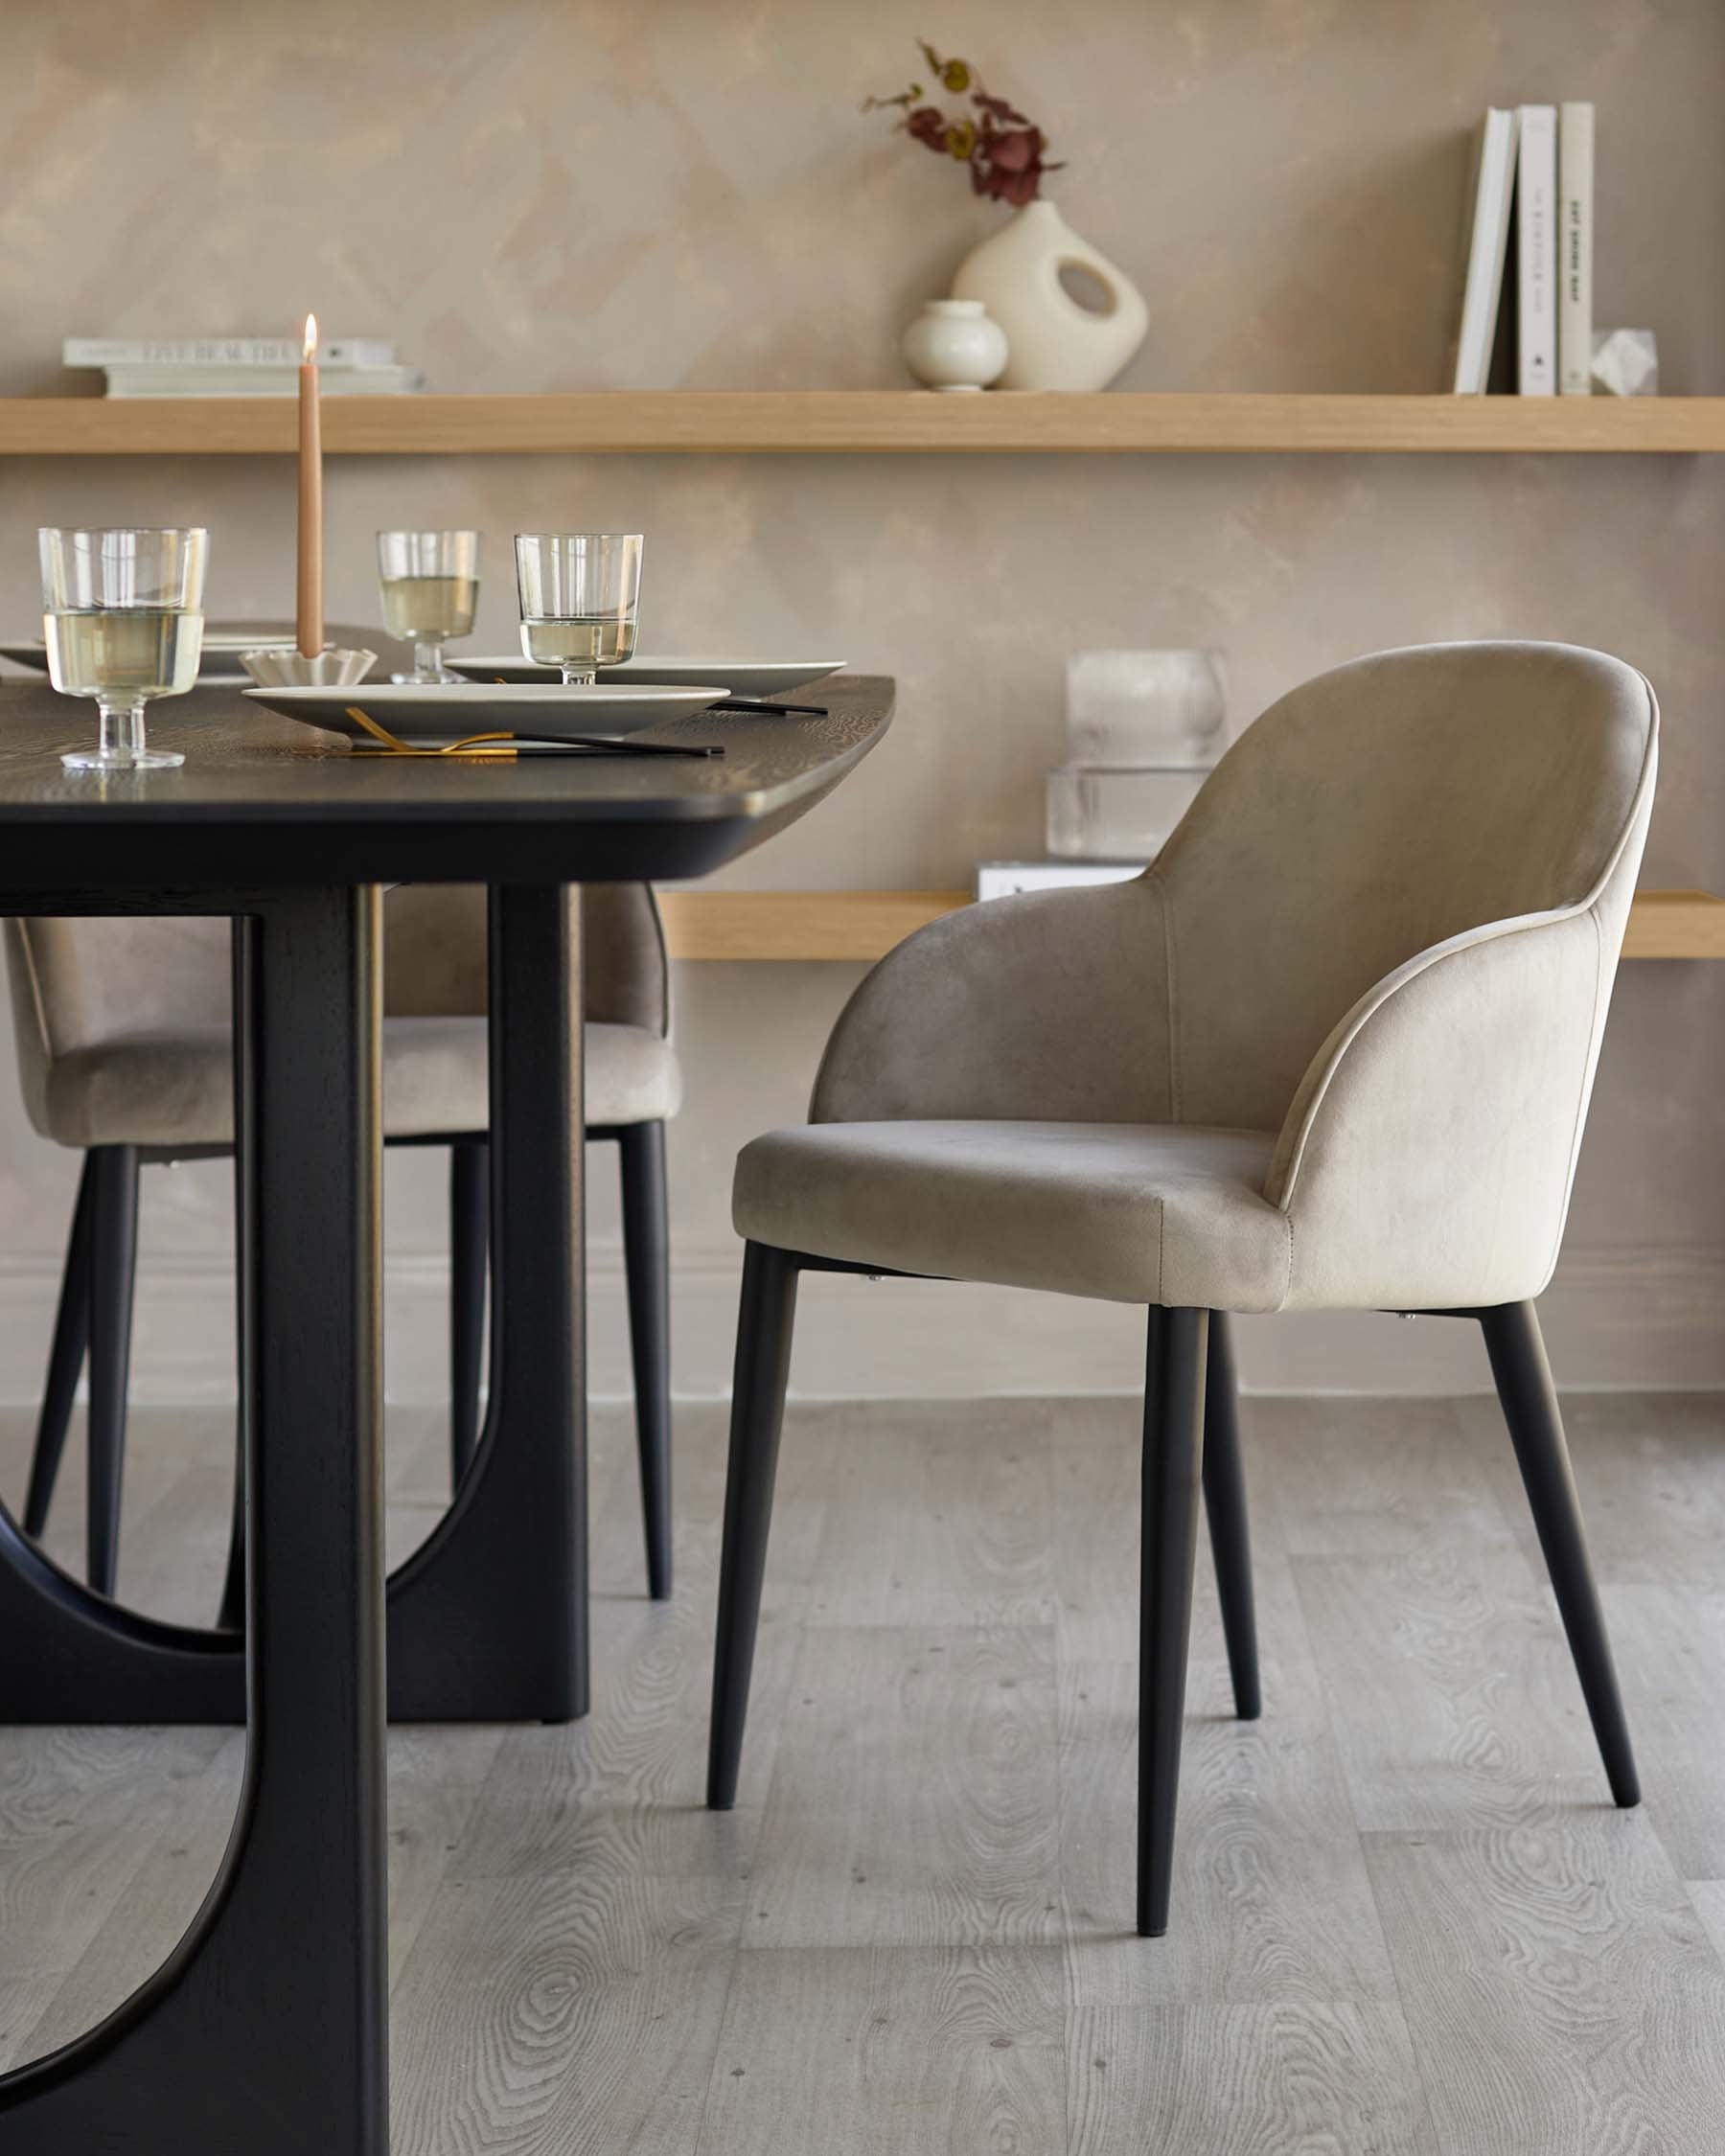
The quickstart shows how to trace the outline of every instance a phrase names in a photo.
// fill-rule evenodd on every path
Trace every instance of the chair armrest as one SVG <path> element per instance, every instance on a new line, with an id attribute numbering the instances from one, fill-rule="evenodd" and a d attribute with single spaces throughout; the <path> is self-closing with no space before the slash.
<path id="1" fill-rule="evenodd" d="M 1289 1307 L 1462 1308 L 1532 1298 L 1548 1284 L 1557 1256 L 1627 904 L 1626 889 L 1620 905 L 1607 902 L 1488 924 L 1420 952 L 1371 988 L 1333 1030 L 1305 1074 L 1283 1124 L 1264 1192 L 1290 1216 Z"/>
<path id="2" fill-rule="evenodd" d="M 1153 1121 L 1168 1115 L 1168 1001 L 1162 894 L 1153 873 L 1120 883 L 1046 891 L 990 901 L 943 917 L 908 937 L 872 969 L 852 997 L 834 1028 L 816 1081 L 810 1117 L 815 1121 L 959 1117 Z"/>

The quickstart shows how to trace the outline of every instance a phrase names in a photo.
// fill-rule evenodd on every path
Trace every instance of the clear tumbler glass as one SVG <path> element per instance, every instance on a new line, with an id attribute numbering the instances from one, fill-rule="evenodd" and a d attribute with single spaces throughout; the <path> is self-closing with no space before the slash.
<path id="1" fill-rule="evenodd" d="M 531 660 L 559 667 L 565 685 L 593 684 L 598 669 L 626 662 L 634 652 L 643 537 L 638 534 L 589 533 L 586 534 L 519 534 L 515 541 L 523 652 Z"/>

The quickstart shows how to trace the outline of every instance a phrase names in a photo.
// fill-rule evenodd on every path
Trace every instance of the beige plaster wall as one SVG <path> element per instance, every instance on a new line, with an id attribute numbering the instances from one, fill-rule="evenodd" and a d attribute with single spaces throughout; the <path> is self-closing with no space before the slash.
<path id="1" fill-rule="evenodd" d="M 1140 282 L 1153 329 L 1121 386 L 1413 391 L 1440 387 L 1456 287 L 1469 129 L 1485 103 L 1588 95 L 1599 106 L 1598 319 L 1656 327 L 1669 391 L 1725 390 L 1725 168 L 1716 125 L 1725 19 L 1715 0 L 1213 0 L 1188 6 L 951 0 L 942 8 L 664 0 L 265 6 L 9 0 L 0 48 L 0 393 L 58 392 L 63 334 L 286 332 L 311 306 L 332 333 L 393 336 L 441 389 L 897 384 L 896 333 L 1000 213 L 972 201 L 959 175 L 856 113 L 861 95 L 910 78 L 917 31 L 937 32 L 1046 125 L 1070 164 L 1055 186 L 1070 221 Z M 886 746 L 822 811 L 732 873 L 733 882 L 788 887 L 959 884 L 979 859 L 1039 849 L 1042 774 L 1058 754 L 1063 657 L 1087 645 L 1215 643 L 1229 650 L 1238 722 L 1303 675 L 1355 653 L 1409 640 L 1509 633 L 1598 643 L 1646 670 L 1666 707 L 1666 774 L 1644 880 L 1718 885 L 1722 868 L 1720 466 L 1686 459 L 917 458 L 334 461 L 328 478 L 331 614 L 372 617 L 371 533 L 382 522 L 480 524 L 490 539 L 480 637 L 510 641 L 509 532 L 524 525 L 631 525 L 650 533 L 646 614 L 659 645 L 839 654 L 900 678 L 900 720 Z M 1622 977 L 1551 1324 L 1567 1377 L 1598 1383 L 1724 1382 L 1725 968 L 1637 965 Z M 734 1265 L 724 1205 L 730 1156 L 743 1136 L 800 1112 L 817 1049 L 853 969 L 682 967 L 678 1021 L 692 1084 L 674 1147 L 681 1384 L 708 1391 L 726 1382 Z M 1141 1338 L 1132 1314 L 966 1291 L 842 1288 L 814 1294 L 796 1380 L 809 1390 L 1133 1384 Z M 37 522 L 202 520 L 213 528 L 212 611 L 269 613 L 290 600 L 292 493 L 285 461 L 16 461 L 0 468 L 0 622 L 32 621 Z M 227 1187 L 215 1168 L 150 1178 L 138 1375 L 158 1397 L 218 1388 Z M 71 1193 L 72 1164 L 35 1141 L 0 1079 L 0 1395 L 33 1387 Z M 1254 1383 L 1344 1386 L 1480 1382 L 1460 1332 L 1368 1320 L 1260 1323 L 1245 1345 Z M 415 1157 L 390 1167 L 395 1389 L 436 1393 L 442 1216 L 435 1164 Z M 613 1204 L 594 1204 L 596 1377 L 620 1390 Z"/>

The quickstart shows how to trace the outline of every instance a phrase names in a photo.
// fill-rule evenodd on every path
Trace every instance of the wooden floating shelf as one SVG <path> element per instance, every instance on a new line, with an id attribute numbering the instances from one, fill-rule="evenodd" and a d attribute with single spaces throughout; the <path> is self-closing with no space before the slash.
<path id="1" fill-rule="evenodd" d="M 673 887 L 659 891 L 672 955 L 681 959 L 764 961 L 875 961 L 921 926 L 974 902 L 963 890 L 759 892 L 680 890 Z M 1635 896 L 1623 948 L 1626 959 L 1725 959 L 1725 899 L 1699 891 L 1642 891 Z"/>
<path id="2" fill-rule="evenodd" d="M 324 448 L 333 455 L 413 454 L 1100 453 L 1675 453 L 1725 451 L 1725 397 L 1576 398 L 1153 393 L 941 395 L 899 391 L 618 391 L 546 395 L 329 397 L 324 403 Z M 0 455 L 290 454 L 296 447 L 294 401 L 287 399 L 142 400 L 0 398 Z"/>

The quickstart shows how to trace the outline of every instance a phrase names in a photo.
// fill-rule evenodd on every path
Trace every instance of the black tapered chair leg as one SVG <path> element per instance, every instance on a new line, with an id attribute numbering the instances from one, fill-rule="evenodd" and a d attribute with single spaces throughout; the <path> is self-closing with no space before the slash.
<path id="1" fill-rule="evenodd" d="M 1216 1311 L 1209 1313 L 1204 1409 L 1203 1487 L 1236 1714 L 1242 1720 L 1257 1719 L 1262 1713 L 1248 1509 L 1239 1428 L 1237 1382 L 1228 1314 Z"/>
<path id="2" fill-rule="evenodd" d="M 450 1146 L 449 1221 L 450 1225 L 450 1429 L 452 1486 L 458 1487 L 477 1447 L 480 1426 L 480 1395 L 486 1319 L 486 1299 L 490 1224 L 490 1150 L 486 1138 L 462 1136 Z"/>
<path id="3" fill-rule="evenodd" d="M 115 1145 L 92 1149 L 95 1175 L 91 1227 L 87 1530 L 87 1579 L 92 1588 L 111 1596 L 117 1572 L 137 1235 L 139 1154 L 135 1145 Z"/>
<path id="4" fill-rule="evenodd" d="M 1162 1937 L 1168 1927 L 1194 1561 L 1205 1430 L 1205 1393 L 1208 1315 L 1205 1310 L 1151 1308 L 1149 1315 L 1141 1491 L 1139 1703 L 1137 1929 L 1142 1937 Z"/>
<path id="5" fill-rule="evenodd" d="M 89 1247 L 95 1176 L 93 1153 L 85 1151 L 70 1230 L 24 1510 L 24 1529 L 37 1539 L 45 1530 L 88 1343 L 89 1332 Z"/>
<path id="6" fill-rule="evenodd" d="M 798 1269 L 791 1252 L 750 1242 L 746 1248 L 736 1351 L 716 1643 L 707 1793 L 708 1807 L 725 1811 L 735 1804 L 794 1326 Z"/>
<path id="7" fill-rule="evenodd" d="M 1640 1802 L 1640 1783 L 1611 1651 L 1586 1545 L 1585 1533 L 1558 1405 L 1534 1305 L 1527 1301 L 1482 1311 L 1480 1319 L 1497 1388 L 1615 1803 L 1626 1809 Z"/>
<path id="8" fill-rule="evenodd" d="M 624 1243 L 649 1590 L 653 1599 L 668 1599 L 672 1591 L 671 1478 L 672 1474 L 669 1256 L 664 1124 L 656 1121 L 618 1128 Z"/>

